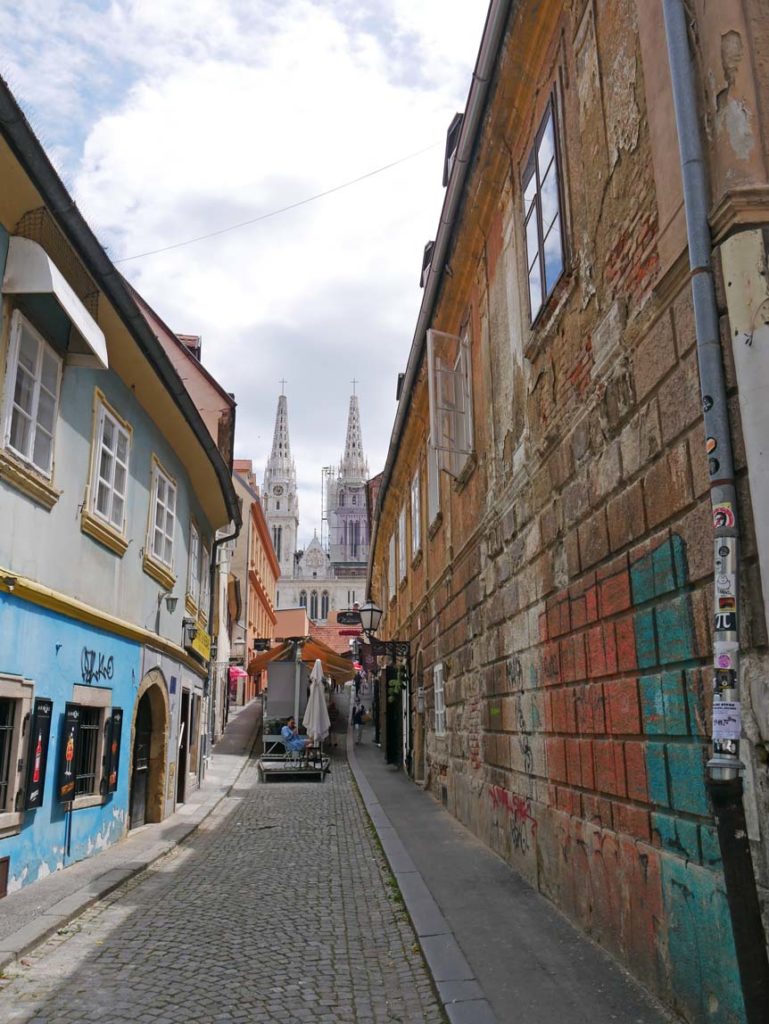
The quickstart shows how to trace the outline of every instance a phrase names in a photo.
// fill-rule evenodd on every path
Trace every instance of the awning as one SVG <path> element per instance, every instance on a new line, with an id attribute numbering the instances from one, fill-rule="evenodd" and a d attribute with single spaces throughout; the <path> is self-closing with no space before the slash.
<path id="1" fill-rule="evenodd" d="M 8 251 L 2 287 L 3 294 L 52 295 L 95 357 L 104 368 L 109 367 L 105 335 L 77 295 L 45 251 L 38 243 L 20 236 L 11 236 Z"/>
<path id="2" fill-rule="evenodd" d="M 325 673 L 337 682 L 343 682 L 354 678 L 355 671 L 351 662 L 339 656 L 329 647 L 320 641 L 307 638 L 302 642 L 301 651 L 301 661 L 312 666 L 316 659 L 320 659 Z M 293 643 L 287 642 L 277 647 L 257 655 L 249 662 L 248 669 L 250 675 L 255 675 L 267 666 L 272 660 L 289 660 L 293 652 Z"/>

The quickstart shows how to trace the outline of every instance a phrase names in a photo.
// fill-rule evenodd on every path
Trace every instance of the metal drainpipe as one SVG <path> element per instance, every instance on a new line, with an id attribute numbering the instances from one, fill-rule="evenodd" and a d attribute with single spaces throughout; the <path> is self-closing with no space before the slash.
<path id="1" fill-rule="evenodd" d="M 217 559 L 219 547 L 225 543 L 238 538 L 241 526 L 235 523 L 234 533 L 213 540 L 211 553 L 209 571 L 209 615 L 208 620 L 209 628 L 214 627 L 214 617 L 216 594 Z M 212 744 L 216 711 L 215 687 L 216 675 L 216 667 L 218 656 L 218 631 L 217 629 L 216 642 L 217 653 L 216 658 L 209 658 L 208 691 L 209 702 L 208 741 L 208 748 L 207 753 L 210 757 Z"/>
<path id="2" fill-rule="evenodd" d="M 739 530 L 726 390 L 721 353 L 719 323 L 711 261 L 711 240 L 708 216 L 709 193 L 699 123 L 693 58 L 690 51 L 683 0 L 663 0 L 663 6 L 682 174 L 699 371 L 709 469 L 714 531 L 714 574 L 715 594 L 712 755 L 707 765 L 707 784 L 715 812 L 727 894 L 748 1024 L 765 1024 L 769 997 L 769 966 L 744 811 L 739 746 L 740 731 L 738 614 L 739 610 Z"/>

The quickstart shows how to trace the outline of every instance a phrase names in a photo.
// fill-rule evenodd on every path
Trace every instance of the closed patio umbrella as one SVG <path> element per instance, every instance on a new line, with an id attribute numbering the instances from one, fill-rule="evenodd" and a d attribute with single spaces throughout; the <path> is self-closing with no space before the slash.
<path id="1" fill-rule="evenodd" d="M 330 720 L 326 703 L 323 682 L 323 669 L 320 659 L 316 660 L 310 675 L 311 683 L 309 698 L 302 723 L 316 746 L 320 747 L 330 731 Z"/>

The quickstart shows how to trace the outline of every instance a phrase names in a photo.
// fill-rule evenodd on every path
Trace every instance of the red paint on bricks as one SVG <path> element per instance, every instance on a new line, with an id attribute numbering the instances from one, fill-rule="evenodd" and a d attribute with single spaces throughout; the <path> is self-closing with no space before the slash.
<path id="1" fill-rule="evenodd" d="M 604 684 L 604 698 L 607 711 L 607 723 L 609 732 L 613 734 L 631 734 L 636 735 L 641 732 L 641 723 L 637 683 L 636 679 L 610 681 Z"/>
<path id="2" fill-rule="evenodd" d="M 650 816 L 647 810 L 627 804 L 615 803 L 613 810 L 614 829 L 618 832 L 648 841 L 651 839 Z"/>
<path id="3" fill-rule="evenodd" d="M 624 744 L 626 768 L 627 793 L 630 798 L 642 802 L 648 802 L 648 789 L 645 752 L 645 743 L 638 741 L 628 741 Z"/>
<path id="4" fill-rule="evenodd" d="M 614 624 L 618 667 L 619 672 L 631 672 L 637 669 L 637 660 L 634 623 L 632 614 L 617 620 Z"/>
<path id="5" fill-rule="evenodd" d="M 631 593 L 629 572 L 626 570 L 600 582 L 600 602 L 601 616 L 606 617 L 614 615 L 627 610 L 631 607 Z"/>

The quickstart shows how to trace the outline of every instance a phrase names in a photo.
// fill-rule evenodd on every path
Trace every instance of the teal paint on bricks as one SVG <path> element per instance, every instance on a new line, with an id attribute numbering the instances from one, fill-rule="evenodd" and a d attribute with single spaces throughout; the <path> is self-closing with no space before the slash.
<path id="1" fill-rule="evenodd" d="M 700 850 L 698 830 L 696 823 L 668 814 L 654 812 L 651 817 L 653 831 L 658 837 L 661 847 L 687 860 L 696 862 L 700 862 Z"/>
<path id="2" fill-rule="evenodd" d="M 681 537 L 677 535 L 673 535 L 670 542 L 672 551 L 674 568 L 676 579 L 676 589 L 683 588 L 688 582 L 688 565 L 686 556 L 685 543 Z"/>
<path id="3" fill-rule="evenodd" d="M 659 675 L 643 676 L 639 681 L 639 689 L 641 701 L 642 724 L 644 732 L 651 735 L 662 735 L 666 733 L 665 720 L 665 713 L 661 683 Z"/>
<path id="4" fill-rule="evenodd" d="M 698 671 L 689 669 L 685 672 L 684 677 L 685 695 L 688 711 L 689 731 L 691 735 L 704 737 L 706 734 L 704 709 L 701 692 L 701 685 Z"/>
<path id="5" fill-rule="evenodd" d="M 638 665 L 640 669 L 651 668 L 657 664 L 654 614 L 652 608 L 636 613 L 634 624 L 636 641 L 636 653 Z"/>
<path id="6" fill-rule="evenodd" d="M 646 761 L 648 792 L 650 801 L 655 804 L 665 806 L 670 806 L 670 799 L 667 776 L 667 764 L 665 743 L 649 742 L 646 747 Z"/>
<path id="7" fill-rule="evenodd" d="M 662 855 L 661 860 L 662 892 L 667 915 L 667 949 L 665 959 L 674 1004 L 689 1020 L 698 1024 L 717 1021 L 721 1024 L 744 1024 L 745 1015 L 729 913 L 720 875 L 674 856 Z"/>
<path id="8" fill-rule="evenodd" d="M 700 842 L 702 853 L 702 862 L 705 867 L 716 868 L 720 869 L 722 866 L 721 854 L 717 831 L 714 826 L 706 825 L 700 825 Z"/>
<path id="9" fill-rule="evenodd" d="M 659 660 L 662 665 L 691 660 L 695 655 L 694 630 L 688 595 L 683 594 L 655 607 L 656 632 L 659 650 Z"/>
<path id="10" fill-rule="evenodd" d="M 665 542 L 651 553 L 651 558 L 653 573 L 654 596 L 658 597 L 676 590 L 678 587 L 674 565 L 672 548 L 669 542 Z"/>
<path id="11" fill-rule="evenodd" d="M 671 735 L 688 735 L 687 708 L 683 689 L 681 672 L 671 671 L 661 673 L 660 680 L 665 720 L 666 734 Z"/>
<path id="12" fill-rule="evenodd" d="M 653 599 L 655 595 L 654 564 L 650 556 L 646 555 L 633 564 L 630 571 L 633 605 L 641 605 Z"/>
<path id="13" fill-rule="evenodd" d="M 669 771 L 671 798 L 671 805 L 677 810 L 704 816 L 711 815 L 705 787 L 705 748 L 700 743 L 670 744 L 666 748 Z"/>

